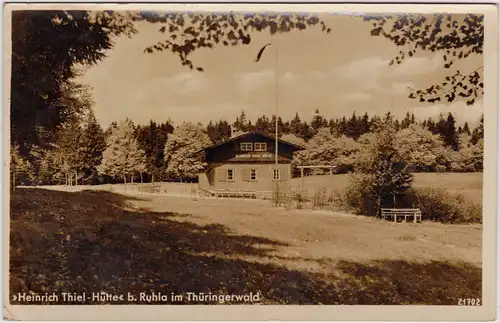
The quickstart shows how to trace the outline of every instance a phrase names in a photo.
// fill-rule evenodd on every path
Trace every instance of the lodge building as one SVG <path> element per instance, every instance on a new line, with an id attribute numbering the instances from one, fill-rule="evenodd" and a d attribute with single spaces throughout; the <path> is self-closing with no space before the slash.
<path id="1" fill-rule="evenodd" d="M 205 160 L 208 166 L 200 172 L 198 178 L 199 188 L 208 192 L 213 192 L 223 190 L 229 191 L 270 192 L 277 184 L 284 188 L 288 187 L 292 176 L 291 162 L 295 151 L 303 150 L 303 147 L 278 139 L 278 163 L 276 164 L 275 146 L 276 142 L 274 137 L 257 131 L 252 131 L 234 137 L 219 143 L 201 149 L 205 152 Z"/>

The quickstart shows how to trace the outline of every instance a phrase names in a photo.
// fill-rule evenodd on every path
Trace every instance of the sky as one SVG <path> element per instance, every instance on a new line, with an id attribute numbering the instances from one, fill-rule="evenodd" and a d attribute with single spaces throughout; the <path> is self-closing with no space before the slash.
<path id="1" fill-rule="evenodd" d="M 295 31 L 272 37 L 268 31 L 251 33 L 252 41 L 247 46 L 227 47 L 219 46 L 212 49 L 199 49 L 190 56 L 195 65 L 204 67 L 204 72 L 193 71 L 181 65 L 178 57 L 168 52 L 144 53 L 144 48 L 166 38 L 165 34 L 158 32 L 160 25 L 141 22 L 136 25 L 139 32 L 130 38 L 123 36 L 114 39 L 115 46 L 107 52 L 107 57 L 86 71 L 81 81 L 91 86 L 95 115 L 104 128 L 112 122 L 130 118 L 137 124 L 145 124 L 152 120 L 159 122 L 171 120 L 177 125 L 184 121 L 200 122 L 206 124 L 211 120 L 225 120 L 232 122 L 243 110 L 251 121 L 263 114 L 270 116 L 278 110 L 279 115 L 286 120 L 293 118 L 297 111 L 303 120 L 311 120 L 316 109 L 327 118 L 349 116 L 354 112 L 358 114 L 382 115 L 390 111 L 394 116 L 403 117 L 408 111 L 420 119 L 431 117 L 436 118 L 442 113 L 452 112 L 459 122 L 477 123 L 482 113 L 482 100 L 478 100 L 473 106 L 466 106 L 465 101 L 457 101 L 450 104 L 430 104 L 408 99 L 409 87 L 424 88 L 439 82 L 454 71 L 443 68 L 442 55 L 421 54 L 405 60 L 401 65 L 389 66 L 389 62 L 401 49 L 385 38 L 370 36 L 371 24 L 357 16 L 343 15 L 320 16 L 333 31 L 328 34 L 320 31 L 320 27 L 310 27 L 303 31 Z M 462 62 L 460 67 L 465 71 L 471 71 L 482 65 L 482 57 L 476 56 Z M 267 47 L 260 62 L 256 63 L 255 58 L 260 48 L 270 41 L 274 45 Z"/>

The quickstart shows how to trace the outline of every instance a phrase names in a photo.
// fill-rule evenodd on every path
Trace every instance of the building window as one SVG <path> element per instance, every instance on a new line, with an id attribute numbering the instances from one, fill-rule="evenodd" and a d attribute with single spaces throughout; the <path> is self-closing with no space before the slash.
<path id="1" fill-rule="evenodd" d="M 253 144 L 248 142 L 242 142 L 241 144 L 240 142 L 240 147 L 241 151 L 252 151 L 253 149 Z"/>
<path id="2" fill-rule="evenodd" d="M 278 169 L 273 169 L 273 180 L 280 180 L 280 170 Z"/>
<path id="3" fill-rule="evenodd" d="M 255 169 L 251 169 L 250 172 L 250 180 L 252 181 L 256 181 L 257 179 L 257 170 Z"/>
<path id="4" fill-rule="evenodd" d="M 234 170 L 232 169 L 228 169 L 227 172 L 227 181 L 234 181 Z"/>
<path id="5" fill-rule="evenodd" d="M 263 142 L 257 142 L 259 143 L 255 143 L 255 151 L 267 151 L 267 143 Z"/>

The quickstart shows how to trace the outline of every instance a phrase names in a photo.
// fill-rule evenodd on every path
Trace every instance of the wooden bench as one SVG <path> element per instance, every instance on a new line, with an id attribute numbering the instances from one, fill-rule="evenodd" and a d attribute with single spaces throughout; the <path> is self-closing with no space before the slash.
<path id="1" fill-rule="evenodd" d="M 219 197 L 224 198 L 224 197 L 229 198 L 256 198 L 256 194 L 255 190 L 234 189 L 215 189 L 213 195 L 215 195 L 215 197 Z"/>
<path id="2" fill-rule="evenodd" d="M 403 218 L 406 223 L 408 218 L 413 218 L 413 223 L 422 222 L 422 214 L 420 210 L 421 209 L 406 209 L 382 208 L 381 210 L 383 219 L 384 218 L 389 218 L 392 220 L 396 223 L 399 218 Z"/>

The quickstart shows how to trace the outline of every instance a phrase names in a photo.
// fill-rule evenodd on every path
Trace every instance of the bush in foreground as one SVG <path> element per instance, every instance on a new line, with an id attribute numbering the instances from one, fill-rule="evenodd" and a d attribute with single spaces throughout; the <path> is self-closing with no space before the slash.
<path id="1" fill-rule="evenodd" d="M 454 194 L 449 192 L 443 187 L 427 187 L 423 188 L 411 188 L 406 195 L 397 200 L 397 208 L 419 208 L 422 212 L 422 219 L 444 223 L 462 224 L 471 223 L 482 223 L 482 204 L 466 199 L 462 193 Z M 352 177 L 350 182 L 346 189 L 336 195 L 336 205 L 342 209 L 362 215 L 367 215 L 372 216 L 376 214 L 376 205 L 366 183 L 367 178 L 361 175 L 357 175 Z"/>
<path id="2" fill-rule="evenodd" d="M 445 223 L 482 223 L 482 206 L 478 203 L 465 199 L 464 194 L 452 194 L 442 187 L 427 187 L 425 188 L 412 189 L 411 193 L 415 202 L 415 206 L 419 208 L 422 212 L 422 218 L 425 220 L 430 220 Z"/>

